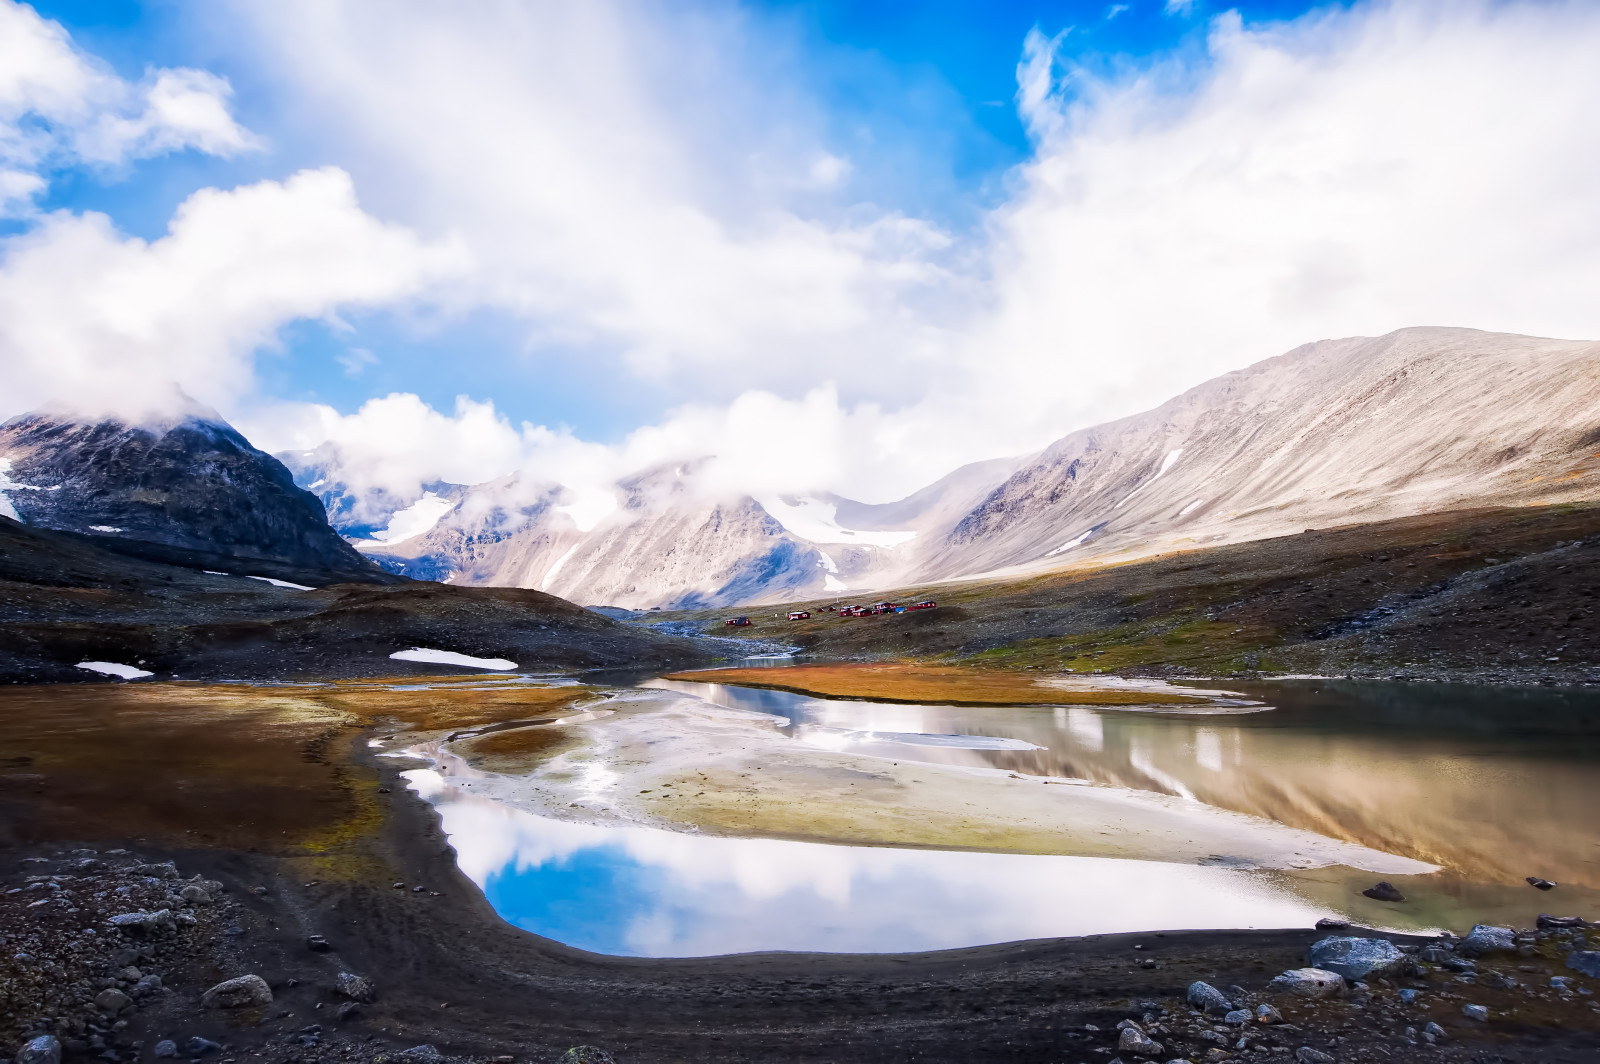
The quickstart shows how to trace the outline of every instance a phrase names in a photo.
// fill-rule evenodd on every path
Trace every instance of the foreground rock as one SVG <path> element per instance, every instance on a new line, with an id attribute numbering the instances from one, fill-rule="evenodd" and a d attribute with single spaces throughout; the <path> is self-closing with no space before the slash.
<path id="1" fill-rule="evenodd" d="M 1302 968 L 1284 972 L 1269 983 L 1268 991 L 1283 992 L 1306 998 L 1316 999 L 1338 997 L 1345 993 L 1346 985 L 1344 978 L 1336 973 L 1316 968 Z"/>
<path id="2" fill-rule="evenodd" d="M 203 1008 L 235 1009 L 261 1006 L 272 1003 L 273 997 L 270 987 L 259 975 L 249 974 L 225 981 L 212 987 L 203 994 L 201 1001 Z"/>
<path id="3" fill-rule="evenodd" d="M 1336 973 L 1351 982 L 1363 980 L 1373 975 L 1388 974 L 1397 970 L 1406 959 L 1404 954 L 1388 940 L 1356 937 L 1329 937 L 1319 941 L 1310 948 L 1308 960 L 1313 968 Z"/>

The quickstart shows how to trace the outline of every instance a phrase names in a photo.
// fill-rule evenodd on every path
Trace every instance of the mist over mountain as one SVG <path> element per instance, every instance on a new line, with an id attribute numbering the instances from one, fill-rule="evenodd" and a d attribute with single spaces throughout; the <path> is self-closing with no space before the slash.
<path id="1" fill-rule="evenodd" d="M 764 495 L 717 493 L 702 483 L 700 462 L 667 463 L 616 482 L 611 510 L 585 514 L 567 488 L 517 474 L 479 486 L 432 484 L 417 498 L 395 498 L 375 489 L 358 499 L 340 480 L 335 453 L 285 455 L 300 483 L 320 493 L 334 522 L 367 556 L 394 573 L 458 583 L 533 587 L 582 602 L 635 608 L 728 606 L 869 592 L 913 581 L 953 579 L 998 570 L 1030 570 L 1248 540 L 1439 510 L 1594 498 L 1591 470 L 1600 433 L 1600 344 L 1441 328 L 1411 328 L 1380 337 L 1320 341 L 1208 382 L 1144 414 L 1071 433 L 1035 455 L 970 464 L 896 503 L 864 504 L 829 493 Z"/>

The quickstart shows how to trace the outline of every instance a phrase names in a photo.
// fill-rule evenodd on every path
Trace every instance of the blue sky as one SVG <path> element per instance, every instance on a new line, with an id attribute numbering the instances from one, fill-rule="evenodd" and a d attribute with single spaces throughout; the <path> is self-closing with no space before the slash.
<path id="1" fill-rule="evenodd" d="M 1065 35 L 1061 57 L 1102 69 L 1139 63 L 1152 54 L 1193 47 L 1207 30 L 1203 3 L 1184 13 L 1168 13 L 1162 4 L 937 2 L 744 4 L 744 15 L 781 39 L 803 81 L 793 88 L 814 98 L 830 142 L 851 155 L 856 169 L 855 196 L 957 229 L 970 229 L 1004 196 L 1007 175 L 1033 148 L 1016 108 L 1016 67 L 1029 29 Z M 416 392 L 436 407 L 447 408 L 459 393 L 491 399 L 512 419 L 569 425 L 586 437 L 613 442 L 684 398 L 656 385 L 619 389 L 613 376 L 598 380 L 586 369 L 584 352 L 528 341 L 528 329 L 514 317 L 492 312 L 469 313 L 419 327 L 382 312 L 346 315 L 338 329 L 306 320 L 286 325 L 257 364 L 263 392 L 277 397 L 327 403 L 348 414 L 369 398 L 395 391 Z M 127 233 L 153 240 L 164 232 L 176 206 L 195 190 L 281 177 L 299 166 L 349 162 L 306 139 L 302 130 L 274 123 L 273 87 L 257 71 L 226 60 L 187 16 L 190 5 L 112 0 L 57 0 L 33 5 L 131 81 L 149 66 L 198 66 L 228 77 L 238 91 L 233 104 L 241 123 L 272 140 L 273 151 L 224 159 L 188 150 L 107 172 L 82 167 L 59 170 L 42 205 L 48 209 L 104 211 Z M 1238 7 L 1251 19 L 1293 17 L 1309 5 L 1262 2 Z"/>
<path id="2" fill-rule="evenodd" d="M 404 495 L 428 479 L 487 479 L 521 468 L 547 480 L 602 482 L 653 462 L 716 453 L 735 487 L 897 497 L 962 462 L 1034 449 L 1077 427 L 1144 409 L 1191 385 L 1310 340 L 1434 323 L 1577 337 L 1599 334 L 1600 216 L 1586 178 L 1600 162 L 1597 8 L 1585 3 L 1416 0 L 1355 4 L 809 3 L 423 3 L 410 0 L 218 0 L 214 4 L 0 0 L 0 10 L 35 66 L 0 96 L 0 194 L 13 195 L 0 217 L 0 358 L 16 405 L 64 399 L 109 410 L 152 406 L 170 380 L 277 449 L 335 441 L 362 471 Z M 767 443 L 782 424 L 817 428 L 804 449 Z"/>

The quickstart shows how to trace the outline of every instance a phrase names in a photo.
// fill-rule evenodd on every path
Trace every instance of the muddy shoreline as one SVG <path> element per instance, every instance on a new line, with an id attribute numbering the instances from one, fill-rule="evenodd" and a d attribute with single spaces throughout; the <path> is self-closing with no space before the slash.
<path id="1" fill-rule="evenodd" d="M 620 1062 L 687 1061 L 1109 1060 L 1115 1053 L 1117 1022 L 1160 1009 L 1184 1015 L 1183 989 L 1195 979 L 1259 994 L 1275 974 L 1304 965 L 1307 946 L 1327 932 L 1305 930 L 1164 932 L 1014 943 L 915 955 L 757 954 L 696 959 L 648 960 L 590 955 L 516 929 L 497 916 L 476 886 L 459 871 L 434 809 L 406 788 L 399 774 L 414 763 L 375 756 L 365 745 L 371 729 L 345 734 L 350 769 L 379 784 L 377 818 L 334 859 L 313 854 L 276 854 L 249 847 L 157 845 L 135 839 L 39 839 L 0 850 L 0 871 L 8 883 L 40 865 L 22 862 L 85 844 L 102 851 L 125 846 L 147 861 L 172 859 L 183 872 L 222 883 L 238 935 L 212 934 L 168 980 L 161 1004 L 134 1012 L 122 1033 L 124 1060 L 147 1059 L 157 1039 L 199 1036 L 219 1042 L 223 1061 L 373 1060 L 424 1042 L 452 1056 L 552 1061 L 572 1045 L 600 1045 Z M 1288 1059 L 1302 1045 L 1348 1060 L 1587 1060 L 1600 1042 L 1600 1016 L 1588 1009 L 1589 998 L 1513 1020 L 1499 990 L 1473 994 L 1507 1017 L 1487 1027 L 1461 1020 L 1459 1006 L 1430 990 L 1431 1003 L 1406 1019 L 1415 1027 L 1435 1018 L 1450 1034 L 1439 1046 L 1405 1046 L 1354 1003 L 1308 1004 L 1274 997 L 1293 1027 L 1255 1029 L 1250 1050 L 1209 1059 Z M 235 1013 L 199 1009 L 197 1000 L 210 981 L 248 973 L 261 974 L 276 995 L 271 1008 Z M 360 973 L 376 986 L 374 1000 L 338 1021 L 338 972 Z M 1540 957 L 1538 979 L 1562 970 L 1554 957 Z M 307 948 L 313 933 L 327 937 L 328 953 Z M 319 1026 L 308 1046 L 301 1029 Z"/>

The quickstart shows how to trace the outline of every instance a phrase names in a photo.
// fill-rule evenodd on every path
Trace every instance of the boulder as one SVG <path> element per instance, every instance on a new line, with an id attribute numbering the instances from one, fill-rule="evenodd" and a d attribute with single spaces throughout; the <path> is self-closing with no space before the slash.
<path id="1" fill-rule="evenodd" d="M 1279 1010 L 1269 1004 L 1262 1004 L 1257 1006 L 1255 1012 L 1256 1020 L 1259 1024 L 1268 1025 L 1282 1024 L 1284 1020 Z"/>
<path id="2" fill-rule="evenodd" d="M 606 1051 L 597 1047 L 587 1046 L 570 1047 L 559 1059 L 558 1064 L 615 1064 L 614 1058 Z"/>
<path id="3" fill-rule="evenodd" d="M 178 1049 L 174 1040 L 164 1039 L 155 1044 L 152 1050 L 152 1056 L 161 1059 L 177 1058 L 178 1054 Z"/>
<path id="4" fill-rule="evenodd" d="M 399 1064 L 440 1064 L 444 1057 L 437 1048 L 430 1044 L 420 1044 L 394 1054 L 388 1059 Z"/>
<path id="5" fill-rule="evenodd" d="M 273 996 L 270 987 L 259 975 L 249 974 L 225 981 L 212 987 L 202 995 L 201 1003 L 204 1008 L 241 1008 L 265 1005 L 272 1002 Z"/>
<path id="6" fill-rule="evenodd" d="M 1353 982 L 1374 975 L 1386 974 L 1397 970 L 1407 957 L 1388 940 L 1342 936 L 1331 936 L 1314 943 L 1310 948 L 1308 961 L 1312 967 L 1336 973 Z"/>
<path id="7" fill-rule="evenodd" d="M 1329 998 L 1343 995 L 1346 989 L 1345 979 L 1337 973 L 1311 967 L 1284 972 L 1270 982 L 1268 990 L 1291 993 L 1297 996 L 1311 998 Z"/>
<path id="8" fill-rule="evenodd" d="M 61 1042 L 54 1035 L 43 1035 L 26 1042 L 16 1054 L 15 1064 L 60 1064 L 62 1052 Z"/>
<path id="9" fill-rule="evenodd" d="M 1405 895 L 1387 881 L 1382 881 L 1361 892 L 1366 897 L 1381 901 L 1396 903 L 1405 901 Z"/>
<path id="10" fill-rule="evenodd" d="M 1121 1030 L 1117 1048 L 1118 1052 L 1129 1053 L 1149 1057 L 1157 1056 L 1163 1052 L 1163 1045 L 1152 1039 L 1137 1026 L 1131 1024 Z"/>
<path id="11" fill-rule="evenodd" d="M 1350 927 L 1350 920 L 1338 917 L 1324 917 L 1318 919 L 1314 926 L 1315 930 L 1324 931 L 1343 930 Z"/>
<path id="12" fill-rule="evenodd" d="M 185 1048 L 190 1057 L 196 1059 L 214 1052 L 220 1052 L 223 1047 L 218 1043 L 200 1036 L 192 1036 L 185 1042 Z"/>
<path id="13" fill-rule="evenodd" d="M 109 918 L 110 925 L 127 933 L 148 935 L 175 929 L 176 922 L 172 913 L 168 908 L 152 912 L 138 911 L 118 914 Z"/>
<path id="14" fill-rule="evenodd" d="M 1489 1015 L 1488 1009 L 1483 1005 L 1468 1004 L 1463 1007 L 1462 1012 L 1465 1017 L 1469 1019 L 1481 1022 L 1487 1022 Z"/>
<path id="15" fill-rule="evenodd" d="M 183 887 L 179 893 L 179 897 L 184 901 L 192 905 L 209 905 L 212 900 L 210 893 L 198 884 L 191 883 Z"/>
<path id="16" fill-rule="evenodd" d="M 1246 1025 L 1250 1022 L 1252 1015 L 1250 1011 L 1246 1009 L 1238 1009 L 1227 1012 L 1223 1018 L 1223 1022 L 1228 1025 L 1241 1027 Z"/>
<path id="17" fill-rule="evenodd" d="M 1592 978 L 1600 979 L 1600 951 L 1574 951 L 1566 956 L 1566 965 L 1570 968 Z"/>
<path id="18" fill-rule="evenodd" d="M 1475 925 L 1469 934 L 1458 946 L 1458 951 L 1469 954 L 1477 954 L 1512 951 L 1516 948 L 1514 932 L 1509 928 L 1480 925 Z"/>
<path id="19" fill-rule="evenodd" d="M 1558 884 L 1538 877 L 1531 876 L 1526 878 L 1526 882 L 1530 885 L 1542 891 L 1548 891 L 1554 888 Z"/>
<path id="20" fill-rule="evenodd" d="M 342 971 L 336 976 L 335 985 L 338 992 L 353 1001 L 369 1003 L 374 999 L 374 988 L 370 981 L 363 977 L 347 971 Z"/>
<path id="21" fill-rule="evenodd" d="M 132 1000 L 128 995 L 117 989 L 106 989 L 98 994 L 94 1000 L 95 1005 L 101 1010 L 114 1016 L 132 1005 Z"/>
<path id="22" fill-rule="evenodd" d="M 1190 1006 L 1212 1015 L 1222 1015 L 1233 1009 L 1232 1003 L 1219 990 L 1204 981 L 1194 981 L 1187 989 L 1187 1001 Z"/>
<path id="23" fill-rule="evenodd" d="M 1335 1064 L 1335 1058 L 1329 1054 L 1303 1045 L 1296 1050 L 1295 1057 L 1297 1064 Z"/>
<path id="24" fill-rule="evenodd" d="M 1539 914 L 1536 921 L 1537 929 L 1546 930 L 1566 928 L 1581 928 L 1587 926 L 1586 922 L 1583 918 L 1575 916 L 1556 916 L 1549 914 Z"/>

